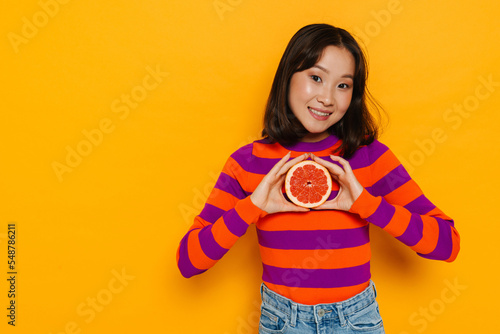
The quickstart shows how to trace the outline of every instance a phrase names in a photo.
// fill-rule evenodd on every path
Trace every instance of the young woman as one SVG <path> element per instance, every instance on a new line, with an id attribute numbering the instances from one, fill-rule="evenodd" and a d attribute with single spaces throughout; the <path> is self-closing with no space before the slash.
<path id="1" fill-rule="evenodd" d="M 313 24 L 302 28 L 291 38 L 278 67 L 265 111 L 263 138 L 241 148 L 230 156 L 204 208 L 180 243 L 177 255 L 179 269 L 185 277 L 200 274 L 215 264 L 246 231 L 250 224 L 256 224 L 263 267 L 262 300 L 259 333 L 384 333 L 383 324 L 378 308 L 375 285 L 371 279 L 369 225 L 373 224 L 383 229 L 425 258 L 447 261 L 453 261 L 459 252 L 459 237 L 452 220 L 428 200 L 391 151 L 377 140 L 377 127 L 368 110 L 368 93 L 366 87 L 367 69 L 364 55 L 357 42 L 347 31 L 325 24 Z M 324 204 L 311 210 L 296 206 L 285 198 L 282 191 L 285 176 L 290 167 L 307 158 L 326 166 L 339 187 Z"/>

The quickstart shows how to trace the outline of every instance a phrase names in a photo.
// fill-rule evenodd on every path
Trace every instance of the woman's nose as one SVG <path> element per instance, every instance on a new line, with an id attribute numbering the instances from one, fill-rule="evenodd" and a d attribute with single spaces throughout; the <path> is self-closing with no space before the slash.
<path id="1" fill-rule="evenodd" d="M 333 90 L 325 87 L 325 88 L 321 90 L 317 97 L 318 102 L 322 103 L 323 105 L 328 106 L 333 104 L 334 97 Z"/>

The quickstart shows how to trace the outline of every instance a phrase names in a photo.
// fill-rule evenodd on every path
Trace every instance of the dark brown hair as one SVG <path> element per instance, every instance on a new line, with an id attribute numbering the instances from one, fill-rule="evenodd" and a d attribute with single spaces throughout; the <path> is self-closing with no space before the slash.
<path id="1" fill-rule="evenodd" d="M 379 106 L 369 93 L 366 86 L 366 81 L 368 74 L 367 63 L 363 52 L 356 40 L 346 30 L 326 24 L 312 24 L 301 28 L 292 38 L 288 44 L 277 69 L 268 99 L 264 117 L 264 128 L 261 135 L 268 138 L 272 142 L 278 142 L 282 144 L 292 144 L 297 142 L 308 133 L 292 112 L 288 104 L 289 83 L 293 74 L 313 67 L 320 59 L 325 48 L 331 45 L 344 48 L 351 53 L 355 61 L 355 67 L 352 98 L 349 108 L 343 118 L 327 130 L 343 141 L 338 150 L 346 158 L 350 158 L 360 146 L 370 144 L 378 136 L 378 126 L 368 109 L 367 104 L 371 105 L 375 111 L 379 113 Z"/>

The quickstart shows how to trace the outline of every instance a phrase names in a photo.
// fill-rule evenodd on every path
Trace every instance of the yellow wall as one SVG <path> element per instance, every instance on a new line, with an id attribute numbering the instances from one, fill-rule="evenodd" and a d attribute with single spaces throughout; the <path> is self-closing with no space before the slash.
<path id="1" fill-rule="evenodd" d="M 254 227 L 212 270 L 189 280 L 182 278 L 175 265 L 175 251 L 194 214 L 198 213 L 227 156 L 240 146 L 259 137 L 262 112 L 277 64 L 291 35 L 304 25 L 321 21 L 340 26 L 357 34 L 367 46 L 371 68 L 369 85 L 390 116 L 390 123 L 381 138 L 401 159 L 430 199 L 454 219 L 462 238 L 462 251 L 453 264 L 424 260 L 381 231 L 373 229 L 373 277 L 379 289 L 379 303 L 388 334 L 492 332 L 497 312 L 498 220 L 494 214 L 498 198 L 498 129 L 500 121 L 499 2 L 487 0 L 466 1 L 390 0 L 346 1 L 258 1 L 242 0 L 170 1 L 115 1 L 27 0 L 4 3 L 0 16 L 1 81 L 0 142 L 0 268 L 1 333 L 257 333 L 260 267 Z M 8 302 L 8 223 L 16 225 L 16 327 L 7 325 Z"/>

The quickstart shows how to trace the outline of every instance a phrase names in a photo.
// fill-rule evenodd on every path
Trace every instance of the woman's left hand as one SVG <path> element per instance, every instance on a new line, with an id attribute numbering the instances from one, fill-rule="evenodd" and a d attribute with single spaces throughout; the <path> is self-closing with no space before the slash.
<path id="1" fill-rule="evenodd" d="M 312 159 L 316 162 L 322 165 L 328 169 L 332 177 L 332 179 L 339 183 L 339 193 L 334 199 L 330 200 L 315 208 L 316 210 L 329 209 L 348 211 L 360 195 L 364 189 L 355 176 L 348 161 L 338 156 L 330 155 L 332 160 L 337 162 L 342 166 L 339 166 L 333 163 L 329 162 L 314 155 L 311 155 Z"/>

